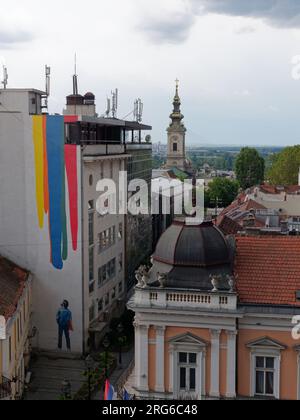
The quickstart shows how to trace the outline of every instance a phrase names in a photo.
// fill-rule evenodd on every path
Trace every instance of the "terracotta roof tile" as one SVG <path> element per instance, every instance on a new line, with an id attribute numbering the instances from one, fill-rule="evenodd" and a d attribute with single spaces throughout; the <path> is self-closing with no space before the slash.
<path id="1" fill-rule="evenodd" d="M 300 307 L 300 302 L 296 300 L 296 291 L 300 291 L 300 237 L 267 236 L 265 237 L 237 237 L 237 249 L 235 265 L 235 270 L 238 277 L 237 286 L 240 303 L 255 304 L 286 305 Z"/>
<path id="2" fill-rule="evenodd" d="M 26 285 L 26 282 L 28 278 L 29 272 L 17 266 L 3 257 L 0 257 L 0 315 L 4 316 L 7 319 L 11 317 L 16 310 L 18 302 L 21 296 Z"/>

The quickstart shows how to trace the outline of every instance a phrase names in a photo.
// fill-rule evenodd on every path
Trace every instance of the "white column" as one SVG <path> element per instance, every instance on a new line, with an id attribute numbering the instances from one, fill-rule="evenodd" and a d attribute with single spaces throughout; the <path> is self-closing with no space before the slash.
<path id="1" fill-rule="evenodd" d="M 226 397 L 229 398 L 236 398 L 236 342 L 237 332 L 235 331 L 227 331 L 227 380 Z"/>
<path id="2" fill-rule="evenodd" d="M 220 342 L 220 338 L 221 330 L 211 330 L 211 387 L 210 396 L 215 398 L 219 398 L 220 396 Z"/>
<path id="3" fill-rule="evenodd" d="M 156 392 L 160 393 L 164 393 L 165 391 L 165 380 L 164 382 L 165 369 L 165 327 L 160 327 L 158 326 L 154 329 L 156 329 L 156 386 L 155 388 Z"/>
<path id="4" fill-rule="evenodd" d="M 136 324 L 135 327 L 135 366 L 136 386 L 139 391 L 144 391 L 149 392 L 148 377 L 148 331 L 149 327 L 148 326 Z"/>

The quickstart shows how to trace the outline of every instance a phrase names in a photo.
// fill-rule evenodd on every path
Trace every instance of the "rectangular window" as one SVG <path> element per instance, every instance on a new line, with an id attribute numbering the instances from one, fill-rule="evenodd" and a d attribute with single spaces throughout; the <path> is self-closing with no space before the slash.
<path id="1" fill-rule="evenodd" d="M 108 293 L 105 298 L 105 306 L 106 308 L 109 304 L 110 302 L 110 298 Z"/>
<path id="2" fill-rule="evenodd" d="M 197 360 L 197 354 L 193 353 L 185 353 L 181 352 L 178 357 L 179 361 L 179 369 L 180 391 L 189 392 L 196 392 L 196 382 Z"/>
<path id="3" fill-rule="evenodd" d="M 95 308 L 94 304 L 90 307 L 89 312 L 89 321 L 92 322 L 94 320 L 95 316 Z"/>
<path id="4" fill-rule="evenodd" d="M 89 211 L 89 216 L 88 214 L 89 222 L 89 244 L 90 246 L 94 245 L 94 213 L 93 211 Z"/>
<path id="5" fill-rule="evenodd" d="M 255 391 L 256 395 L 267 396 L 275 396 L 274 386 L 275 372 L 275 359 L 271 357 L 256 357 L 255 386 Z"/>
<path id="6" fill-rule="evenodd" d="M 116 240 L 116 231 L 115 226 L 114 226 L 100 233 L 98 236 L 99 254 L 102 252 L 103 252 L 115 244 Z"/>
<path id="7" fill-rule="evenodd" d="M 101 313 L 103 310 L 103 299 L 100 299 L 98 302 L 98 313 Z"/>
<path id="8" fill-rule="evenodd" d="M 119 264 L 118 262 L 119 267 L 119 271 L 120 273 L 123 269 L 123 254 L 120 254 L 119 257 Z"/>
<path id="9" fill-rule="evenodd" d="M 179 144 L 175 143 L 173 145 L 173 152 L 177 152 L 178 150 L 178 145 Z"/>
<path id="10" fill-rule="evenodd" d="M 106 264 L 98 269 L 98 285 L 99 289 L 101 287 L 107 282 L 113 279 L 116 275 L 116 260 L 114 257 L 114 259 L 110 261 Z"/>
<path id="11" fill-rule="evenodd" d="M 118 287 L 119 293 L 120 295 L 123 291 L 123 286 L 122 282 L 120 282 Z"/>
<path id="12" fill-rule="evenodd" d="M 94 279 L 94 249 L 93 247 L 89 249 L 89 280 L 91 283 Z"/>
<path id="13" fill-rule="evenodd" d="M 119 224 L 118 239 L 121 240 L 123 239 L 123 224 L 121 223 Z"/>

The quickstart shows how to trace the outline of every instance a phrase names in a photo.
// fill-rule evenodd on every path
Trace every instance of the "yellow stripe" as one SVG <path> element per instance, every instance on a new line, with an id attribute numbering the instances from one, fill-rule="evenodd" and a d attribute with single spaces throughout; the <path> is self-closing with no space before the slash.
<path id="1" fill-rule="evenodd" d="M 34 149 L 35 165 L 36 187 L 36 201 L 39 227 L 43 229 L 44 223 L 44 158 L 43 127 L 43 116 L 33 116 L 33 137 Z"/>

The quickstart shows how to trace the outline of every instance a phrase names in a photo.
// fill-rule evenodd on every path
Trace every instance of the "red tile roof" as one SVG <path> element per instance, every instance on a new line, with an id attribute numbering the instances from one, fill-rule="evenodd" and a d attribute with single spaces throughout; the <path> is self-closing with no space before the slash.
<path id="1" fill-rule="evenodd" d="M 235 265 L 235 270 L 238 277 L 237 282 L 237 288 L 240 302 L 246 304 L 259 304 L 300 306 L 300 302 L 296 300 L 296 291 L 300 291 L 300 237 L 271 236 L 262 237 L 237 237 L 237 249 Z"/>
<path id="2" fill-rule="evenodd" d="M 218 218 L 217 225 L 225 235 L 234 235 L 241 231 L 241 225 L 235 221 L 225 215 L 223 216 L 221 216 Z"/>
<path id="3" fill-rule="evenodd" d="M 4 258 L 0 256 L 0 315 L 1 315 L 8 319 L 15 313 L 19 300 L 26 286 L 26 282 L 29 276 L 29 272 L 21 268 Z"/>

